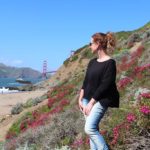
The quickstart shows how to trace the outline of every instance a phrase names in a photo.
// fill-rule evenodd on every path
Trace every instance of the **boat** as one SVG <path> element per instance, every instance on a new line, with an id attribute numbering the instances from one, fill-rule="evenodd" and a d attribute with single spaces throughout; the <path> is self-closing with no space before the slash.
<path id="1" fill-rule="evenodd" d="M 16 82 L 24 84 L 31 84 L 31 81 L 25 80 L 21 78 L 17 78 L 19 79 L 16 79 Z"/>

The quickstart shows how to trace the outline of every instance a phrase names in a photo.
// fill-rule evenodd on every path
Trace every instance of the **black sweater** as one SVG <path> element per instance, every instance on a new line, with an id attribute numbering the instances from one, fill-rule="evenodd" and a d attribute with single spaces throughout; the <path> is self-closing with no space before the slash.
<path id="1" fill-rule="evenodd" d="M 110 59 L 102 62 L 98 62 L 97 59 L 98 58 L 91 59 L 88 65 L 84 81 L 82 87 L 83 91 L 84 89 L 84 94 L 83 98 L 85 98 L 89 100 L 92 98 L 93 98 L 101 103 L 101 105 L 108 107 L 119 107 L 119 93 L 117 89 L 115 81 L 116 81 L 116 63 L 114 59 Z"/>

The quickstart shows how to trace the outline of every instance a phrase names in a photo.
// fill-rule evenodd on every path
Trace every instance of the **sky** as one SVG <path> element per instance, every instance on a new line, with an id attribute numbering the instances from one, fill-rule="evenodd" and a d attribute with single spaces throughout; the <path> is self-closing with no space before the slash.
<path id="1" fill-rule="evenodd" d="M 42 72 L 43 62 L 45 59 L 47 62 L 47 67 L 48 71 L 56 71 L 70 55 L 71 51 L 74 51 L 89 43 L 92 35 L 96 32 L 104 32 L 110 31 L 114 32 L 123 31 L 130 31 L 138 28 L 150 21 L 150 12 L 149 8 L 150 4 L 150 0 L 82 0 L 0 0 L 0 63 L 3 63 L 9 66 L 24 67 L 29 67 Z"/>

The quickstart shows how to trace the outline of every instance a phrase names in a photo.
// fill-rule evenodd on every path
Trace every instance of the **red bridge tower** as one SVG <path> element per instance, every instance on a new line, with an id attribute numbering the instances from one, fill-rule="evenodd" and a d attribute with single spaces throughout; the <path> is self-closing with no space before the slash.
<path id="1" fill-rule="evenodd" d="M 47 70 L 47 63 L 46 59 L 43 63 L 43 73 L 42 74 L 43 78 L 44 78 L 48 77 L 46 76 Z"/>

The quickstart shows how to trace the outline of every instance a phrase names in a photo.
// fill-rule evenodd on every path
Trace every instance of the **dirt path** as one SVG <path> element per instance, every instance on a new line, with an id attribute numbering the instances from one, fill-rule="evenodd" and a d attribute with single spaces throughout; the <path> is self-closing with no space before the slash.
<path id="1" fill-rule="evenodd" d="M 0 95 L 0 113 L 1 111 L 0 115 L 1 119 L 0 128 L 0 141 L 5 141 L 5 136 L 7 132 L 13 123 L 16 121 L 27 112 L 29 111 L 33 111 L 38 108 L 47 103 L 47 100 L 45 100 L 37 105 L 33 107 L 29 108 L 26 109 L 21 112 L 20 114 L 16 115 L 11 115 L 10 112 L 11 109 L 13 105 L 14 105 L 18 102 L 25 102 L 30 98 L 34 98 L 42 95 L 47 91 L 31 91 L 33 92 L 28 93 L 30 92 L 22 93 L 17 93 L 10 95 L 6 94 L 8 95 Z"/>

